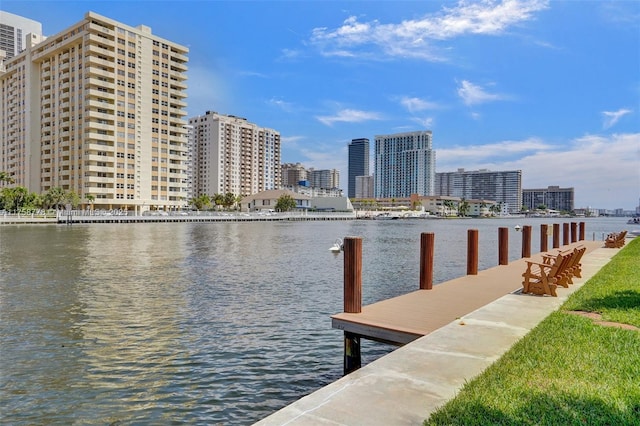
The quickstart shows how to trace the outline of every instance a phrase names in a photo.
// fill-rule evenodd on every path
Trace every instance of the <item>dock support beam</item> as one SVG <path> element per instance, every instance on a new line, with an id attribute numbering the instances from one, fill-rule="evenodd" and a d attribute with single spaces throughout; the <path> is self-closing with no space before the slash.
<path id="1" fill-rule="evenodd" d="M 540 229 L 540 252 L 547 252 L 548 250 L 548 225 L 546 224 L 541 224 Z"/>
<path id="2" fill-rule="evenodd" d="M 361 337 L 357 335 L 346 331 L 344 333 L 344 375 L 350 374 L 352 372 L 360 368 L 361 368 L 361 361 L 360 338 Z"/>
<path id="3" fill-rule="evenodd" d="M 499 265 L 508 265 L 509 261 L 508 260 L 508 227 L 498 227 L 498 238 L 499 242 L 498 253 L 498 261 Z"/>
<path id="4" fill-rule="evenodd" d="M 477 275 L 478 271 L 478 229 L 468 229 L 468 238 L 467 261 L 467 275 Z"/>
<path id="5" fill-rule="evenodd" d="M 430 290 L 433 286 L 433 271 L 435 233 L 421 233 L 420 256 L 420 289 Z"/>
<path id="6" fill-rule="evenodd" d="M 573 243 L 577 242 L 577 223 L 575 222 L 571 222 L 570 226 L 571 228 L 571 243 Z"/>
<path id="7" fill-rule="evenodd" d="M 585 239 L 585 222 L 580 222 L 579 225 L 579 239 L 580 241 L 584 241 Z"/>
<path id="8" fill-rule="evenodd" d="M 570 244 L 570 227 L 569 223 L 563 223 L 563 245 L 567 245 Z"/>

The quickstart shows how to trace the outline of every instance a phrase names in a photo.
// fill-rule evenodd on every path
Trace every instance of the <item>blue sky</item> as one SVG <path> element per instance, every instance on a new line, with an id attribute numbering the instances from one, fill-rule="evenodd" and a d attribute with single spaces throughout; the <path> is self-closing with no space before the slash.
<path id="1" fill-rule="evenodd" d="M 346 1 L 56 1 L 44 2 L 1 0 L 0 9 L 40 21 L 45 35 L 52 35 L 81 20 L 88 9 L 131 26 L 148 25 L 154 34 L 189 47 L 189 117 L 201 114 L 208 110 L 241 116 L 261 126 L 273 128 L 282 133 L 282 162 L 300 162 L 308 167 L 340 169 L 341 187 L 347 188 L 347 145 L 352 138 L 368 137 L 372 143 L 376 135 L 425 129 L 433 132 L 437 172 L 484 169 L 523 171 L 523 189 L 552 186 L 575 187 L 575 207 L 634 209 L 640 200 L 640 2 L 636 1 Z"/>

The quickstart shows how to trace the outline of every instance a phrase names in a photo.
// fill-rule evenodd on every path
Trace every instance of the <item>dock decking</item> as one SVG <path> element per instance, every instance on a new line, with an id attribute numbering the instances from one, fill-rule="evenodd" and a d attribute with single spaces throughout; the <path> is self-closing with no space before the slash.
<path id="1" fill-rule="evenodd" d="M 362 307 L 361 313 L 340 313 L 332 316 L 332 327 L 369 339 L 400 345 L 403 345 L 432 332 L 467 314 L 488 304 L 507 294 L 512 293 L 522 288 L 522 274 L 526 268 L 525 258 L 510 262 L 509 265 L 497 266 L 480 272 L 476 275 L 467 275 L 435 286 L 430 290 L 420 290 Z M 565 249 L 579 245 L 587 246 L 586 254 L 603 245 L 601 241 L 579 241 L 560 248 Z M 542 260 L 539 253 L 526 260 Z M 523 297 L 539 297 L 524 294 Z"/>

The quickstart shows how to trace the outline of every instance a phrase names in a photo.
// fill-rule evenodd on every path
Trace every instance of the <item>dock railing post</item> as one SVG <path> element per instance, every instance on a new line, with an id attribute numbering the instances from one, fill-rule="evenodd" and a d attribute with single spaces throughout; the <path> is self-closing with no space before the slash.
<path id="1" fill-rule="evenodd" d="M 508 265 L 509 261 L 508 260 L 508 227 L 498 227 L 498 238 L 499 242 L 498 253 L 498 261 L 499 265 Z"/>
<path id="2" fill-rule="evenodd" d="M 577 240 L 577 224 L 576 222 L 572 222 L 570 223 L 571 231 L 571 243 L 575 243 Z"/>
<path id="3" fill-rule="evenodd" d="M 568 245 L 570 242 L 570 234 L 569 223 L 563 223 L 563 245 Z"/>
<path id="4" fill-rule="evenodd" d="M 420 254 L 420 289 L 431 290 L 433 285 L 433 274 L 434 250 L 435 233 L 421 233 Z"/>
<path id="5" fill-rule="evenodd" d="M 527 258 L 531 257 L 531 241 L 532 225 L 526 225 L 522 227 L 522 247 L 521 258 Z"/>
<path id="6" fill-rule="evenodd" d="M 468 238 L 467 261 L 467 275 L 477 275 L 478 271 L 478 229 L 468 229 Z"/>
<path id="7" fill-rule="evenodd" d="M 579 239 L 580 241 L 584 241 L 585 239 L 585 222 L 580 222 L 579 225 Z"/>
<path id="8" fill-rule="evenodd" d="M 559 248 L 560 244 L 560 224 L 555 223 L 554 225 L 553 223 L 553 248 Z"/>
<path id="9" fill-rule="evenodd" d="M 362 306 L 362 238 L 358 237 L 346 237 L 343 242 L 344 258 L 344 313 L 360 313 Z M 344 376 L 360 368 L 361 364 L 360 335 L 345 331 L 344 336 Z"/>
<path id="10" fill-rule="evenodd" d="M 547 252 L 548 250 L 548 225 L 546 224 L 541 224 L 540 229 L 540 252 Z"/>

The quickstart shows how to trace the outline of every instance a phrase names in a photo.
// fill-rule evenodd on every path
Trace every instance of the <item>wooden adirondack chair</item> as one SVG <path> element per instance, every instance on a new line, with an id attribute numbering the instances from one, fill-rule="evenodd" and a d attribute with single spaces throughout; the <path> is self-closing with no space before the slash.
<path id="1" fill-rule="evenodd" d="M 605 247 L 610 248 L 619 248 L 624 246 L 627 232 L 626 230 L 621 232 L 609 234 L 606 240 L 605 241 Z"/>
<path id="2" fill-rule="evenodd" d="M 558 284 L 557 281 L 557 274 L 561 272 L 561 268 L 566 265 L 568 255 L 561 252 L 552 259 L 549 259 L 549 263 L 542 263 L 530 261 L 526 261 L 527 265 L 527 270 L 521 275 L 524 277 L 523 284 L 523 293 L 529 293 L 539 295 L 547 294 L 552 296 L 557 297 L 556 289 Z"/>

